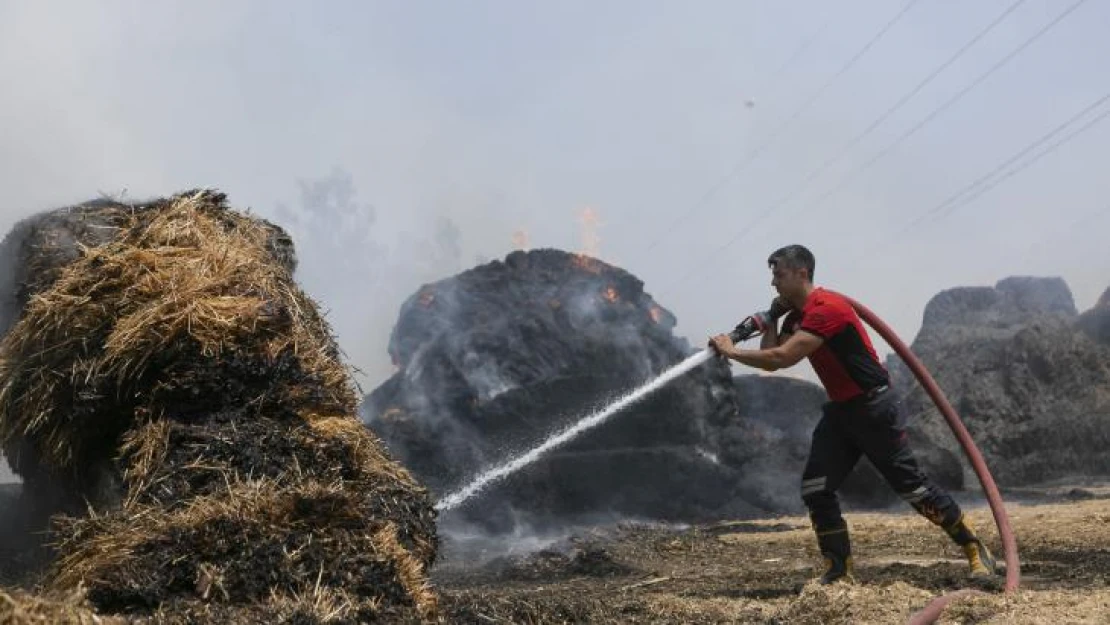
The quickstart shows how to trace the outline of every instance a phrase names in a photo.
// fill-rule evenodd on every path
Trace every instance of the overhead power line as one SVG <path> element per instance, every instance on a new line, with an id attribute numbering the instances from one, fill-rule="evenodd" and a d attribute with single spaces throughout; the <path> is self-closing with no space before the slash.
<path id="1" fill-rule="evenodd" d="M 1078 0 L 1070 6 L 984 72 L 979 75 L 963 88 L 927 115 L 885 148 L 844 177 L 839 183 L 812 203 L 806 206 L 801 212 L 816 206 L 842 188 L 850 180 L 868 168 L 922 128 L 929 124 L 942 112 L 957 102 L 973 90 L 1066 18 L 1088 0 Z M 745 234 L 751 231 L 751 227 L 740 229 L 737 234 L 692 266 L 690 270 L 675 282 L 682 282 L 720 253 L 732 246 Z"/>
<path id="2" fill-rule="evenodd" d="M 940 218 L 944 218 L 960 207 L 972 201 L 1004 180 L 1024 169 L 1078 135 L 1085 132 L 1110 114 L 1110 108 L 1086 123 L 1077 130 L 1056 142 L 1029 160 L 984 187 L 980 186 L 997 174 L 1051 139 L 1070 125 L 1090 112 L 1110 100 L 1110 93 L 1107 93 L 1090 104 L 1001 163 L 993 169 L 962 188 L 921 215 L 906 227 L 913 227 L 935 214 L 940 213 Z M 960 196 L 965 196 L 961 202 Z"/>
<path id="3" fill-rule="evenodd" d="M 931 112 L 874 156 L 842 178 L 840 182 L 807 206 L 805 210 L 815 207 L 842 189 L 849 182 L 869 168 L 939 116 L 943 112 L 956 103 L 1047 33 L 1088 0 L 1077 0 L 1055 18 L 1044 26 L 950 98 Z"/>
<path id="4" fill-rule="evenodd" d="M 1044 157 L 1053 153 L 1059 148 L 1090 129 L 1105 119 L 1110 115 L 1109 108 L 1068 135 L 1058 140 L 1027 161 L 1007 172 L 962 201 L 952 206 L 942 213 L 941 218 L 946 217 L 958 209 L 970 203 L 994 187 L 1035 163 Z"/>
<path id="5" fill-rule="evenodd" d="M 884 112 L 866 128 L 818 167 L 810 172 L 801 182 L 793 186 L 792 190 L 770 206 L 753 221 L 747 223 L 746 228 L 750 230 L 765 218 L 799 195 L 807 186 L 812 181 L 831 166 L 847 155 L 849 151 L 904 105 L 933 80 L 956 61 L 1025 2 L 1027 0 L 1017 0 L 1005 10 L 915 86 Z"/>
<path id="6" fill-rule="evenodd" d="M 1107 107 L 1090 120 L 1053 142 L 1047 143 L 1074 123 L 1110 100 L 1110 92 L 1108 92 L 1048 132 L 1036 139 L 992 169 L 923 213 L 877 246 L 869 246 L 867 252 L 850 261 L 849 265 L 891 245 L 933 215 L 938 214 L 937 222 L 941 221 L 958 209 L 970 203 L 996 186 L 1032 165 L 1042 158 L 1051 154 L 1070 141 L 1088 131 L 1110 115 L 1110 107 Z M 1043 145 L 1041 150 L 1028 159 L 996 178 L 994 176 Z"/>
<path id="7" fill-rule="evenodd" d="M 774 71 L 763 85 L 762 92 L 771 89 L 793 64 L 797 62 L 809 48 L 831 24 L 837 12 L 835 7 L 821 26 L 802 41 L 795 49 L 785 62 Z"/>
<path id="8" fill-rule="evenodd" d="M 753 150 L 725 176 L 698 199 L 690 208 L 679 212 L 675 219 L 667 225 L 651 243 L 645 248 L 645 252 L 651 251 L 657 245 L 668 237 L 698 209 L 702 207 L 725 186 L 751 163 L 767 148 L 826 91 L 842 76 L 846 73 L 920 0 L 909 0 L 898 13 L 881 28 L 879 32 L 875 35 L 828 80 L 767 137 L 765 141 Z"/>

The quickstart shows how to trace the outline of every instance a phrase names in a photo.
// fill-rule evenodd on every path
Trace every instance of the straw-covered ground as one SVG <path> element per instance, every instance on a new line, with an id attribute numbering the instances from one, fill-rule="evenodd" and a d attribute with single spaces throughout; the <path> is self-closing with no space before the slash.
<path id="1" fill-rule="evenodd" d="M 857 561 L 857 584 L 822 587 L 807 582 L 816 573 L 819 562 L 807 520 L 803 516 L 682 528 L 629 526 L 579 535 L 530 557 L 494 559 L 479 570 L 453 557 L 454 547 L 446 541 L 441 563 L 433 573 L 442 588 L 444 610 L 455 623 L 561 623 L 790 623 L 813 624 L 904 623 L 936 596 L 967 587 L 986 591 L 949 605 L 939 623 L 1041 624 L 1046 623 L 1110 623 L 1110 492 L 1093 490 L 1079 493 L 1090 498 L 1031 501 L 1007 504 L 1019 545 L 1022 580 L 1017 594 L 1001 594 L 1004 578 L 979 582 L 968 579 L 962 555 L 941 532 L 919 517 L 905 512 L 849 514 Z M 988 507 L 974 506 L 969 514 L 1002 561 L 1001 550 Z"/>
<path id="2" fill-rule="evenodd" d="M 44 476 L 92 504 L 88 513 L 60 518 L 51 529 L 57 555 L 33 585 L 37 595 L 17 593 L 0 596 L 0 623 L 87 622 L 90 613 L 169 622 L 365 622 L 369 620 L 435 618 L 439 606 L 425 574 L 436 555 L 435 514 L 427 493 L 356 418 L 356 393 L 325 320 L 292 279 L 293 263 L 276 227 L 229 208 L 222 193 L 194 191 L 139 206 L 102 202 L 67 212 L 67 223 L 95 221 L 113 233 L 95 241 L 59 242 L 40 236 L 24 249 L 25 289 L 22 314 L 0 344 L 0 442 L 15 465 L 41 482 Z"/>

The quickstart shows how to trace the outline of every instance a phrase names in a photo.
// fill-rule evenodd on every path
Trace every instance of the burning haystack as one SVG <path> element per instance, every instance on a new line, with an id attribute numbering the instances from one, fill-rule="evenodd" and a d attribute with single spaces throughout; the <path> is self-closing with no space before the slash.
<path id="1" fill-rule="evenodd" d="M 675 317 L 644 291 L 642 282 L 630 273 L 592 257 L 550 249 L 517 252 L 421 288 L 404 303 L 390 341 L 390 352 L 399 372 L 369 395 L 363 407 L 369 424 L 429 489 L 441 496 L 465 484 L 477 474 L 542 442 L 545 438 L 655 376 L 699 349 L 673 334 Z M 728 366 L 715 360 L 679 379 L 626 411 L 496 484 L 451 514 L 498 532 L 511 530 L 518 521 L 535 525 L 565 523 L 611 515 L 684 520 L 744 515 L 755 510 L 743 479 L 718 458 L 720 450 L 714 447 L 720 427 L 736 418 L 735 396 Z"/>
<path id="2" fill-rule="evenodd" d="M 357 398 L 330 331 L 314 305 L 294 283 L 291 245 L 279 228 L 229 209 L 223 194 L 199 190 L 134 207 L 105 201 L 64 212 L 65 218 L 44 220 L 26 236 L 22 250 L 27 288 L 22 313 L 0 344 L 0 442 L 17 473 L 62 484 L 65 492 L 91 501 L 90 514 L 62 518 L 52 527 L 58 554 L 40 582 L 45 591 L 63 594 L 81 586 L 99 613 L 168 620 L 317 622 L 331 619 L 367 621 L 386 615 L 432 618 L 438 607 L 424 575 L 438 548 L 433 513 L 426 492 L 355 417 Z M 97 241 L 45 236 L 54 224 L 96 223 Z"/>

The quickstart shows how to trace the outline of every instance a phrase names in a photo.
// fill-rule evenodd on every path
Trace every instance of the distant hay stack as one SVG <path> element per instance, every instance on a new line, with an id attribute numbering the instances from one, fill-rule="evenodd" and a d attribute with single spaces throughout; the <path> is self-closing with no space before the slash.
<path id="1" fill-rule="evenodd" d="M 198 190 L 140 206 L 100 203 L 118 229 L 110 240 L 82 250 L 28 295 L 21 315 L 0 344 L 0 440 L 7 455 L 32 457 L 39 468 L 95 503 L 89 516 L 62 518 L 54 528 L 59 554 L 43 583 L 53 593 L 83 587 L 99 613 L 208 620 L 236 618 L 317 621 L 327 616 L 365 621 L 387 615 L 434 618 L 438 608 L 425 574 L 436 554 L 435 513 L 426 492 L 356 418 L 357 397 L 327 324 L 292 279 L 291 247 L 275 244 L 275 227 L 228 209 L 223 194 Z M 105 497 L 97 471 L 115 476 L 115 497 Z"/>

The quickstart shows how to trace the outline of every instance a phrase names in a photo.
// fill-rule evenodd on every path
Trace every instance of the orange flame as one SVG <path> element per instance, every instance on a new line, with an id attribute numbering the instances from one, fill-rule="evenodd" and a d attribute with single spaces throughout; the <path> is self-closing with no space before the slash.
<path id="1" fill-rule="evenodd" d="M 660 324 L 663 316 L 662 310 L 657 306 L 652 306 L 649 311 L 649 315 L 656 324 Z"/>
<path id="2" fill-rule="evenodd" d="M 529 237 L 527 231 L 522 229 L 514 231 L 512 238 L 512 242 L 515 249 L 523 251 L 529 249 Z"/>
<path id="3" fill-rule="evenodd" d="M 591 207 L 588 206 L 579 211 L 579 220 L 582 225 L 582 249 L 580 253 L 591 256 L 599 256 L 600 239 L 597 233 L 597 228 L 599 224 L 599 220 L 597 212 Z"/>
<path id="4" fill-rule="evenodd" d="M 595 274 L 601 274 L 601 267 L 599 261 L 582 253 L 577 253 L 572 260 L 573 264 L 580 269 Z"/>
<path id="5" fill-rule="evenodd" d="M 617 302 L 619 299 L 618 293 L 614 287 L 610 285 L 603 292 L 603 297 L 610 302 L 613 303 Z"/>
<path id="6" fill-rule="evenodd" d="M 419 300 L 421 304 L 425 307 L 429 307 L 433 303 L 435 299 L 435 295 L 433 291 L 429 289 L 422 292 Z"/>

